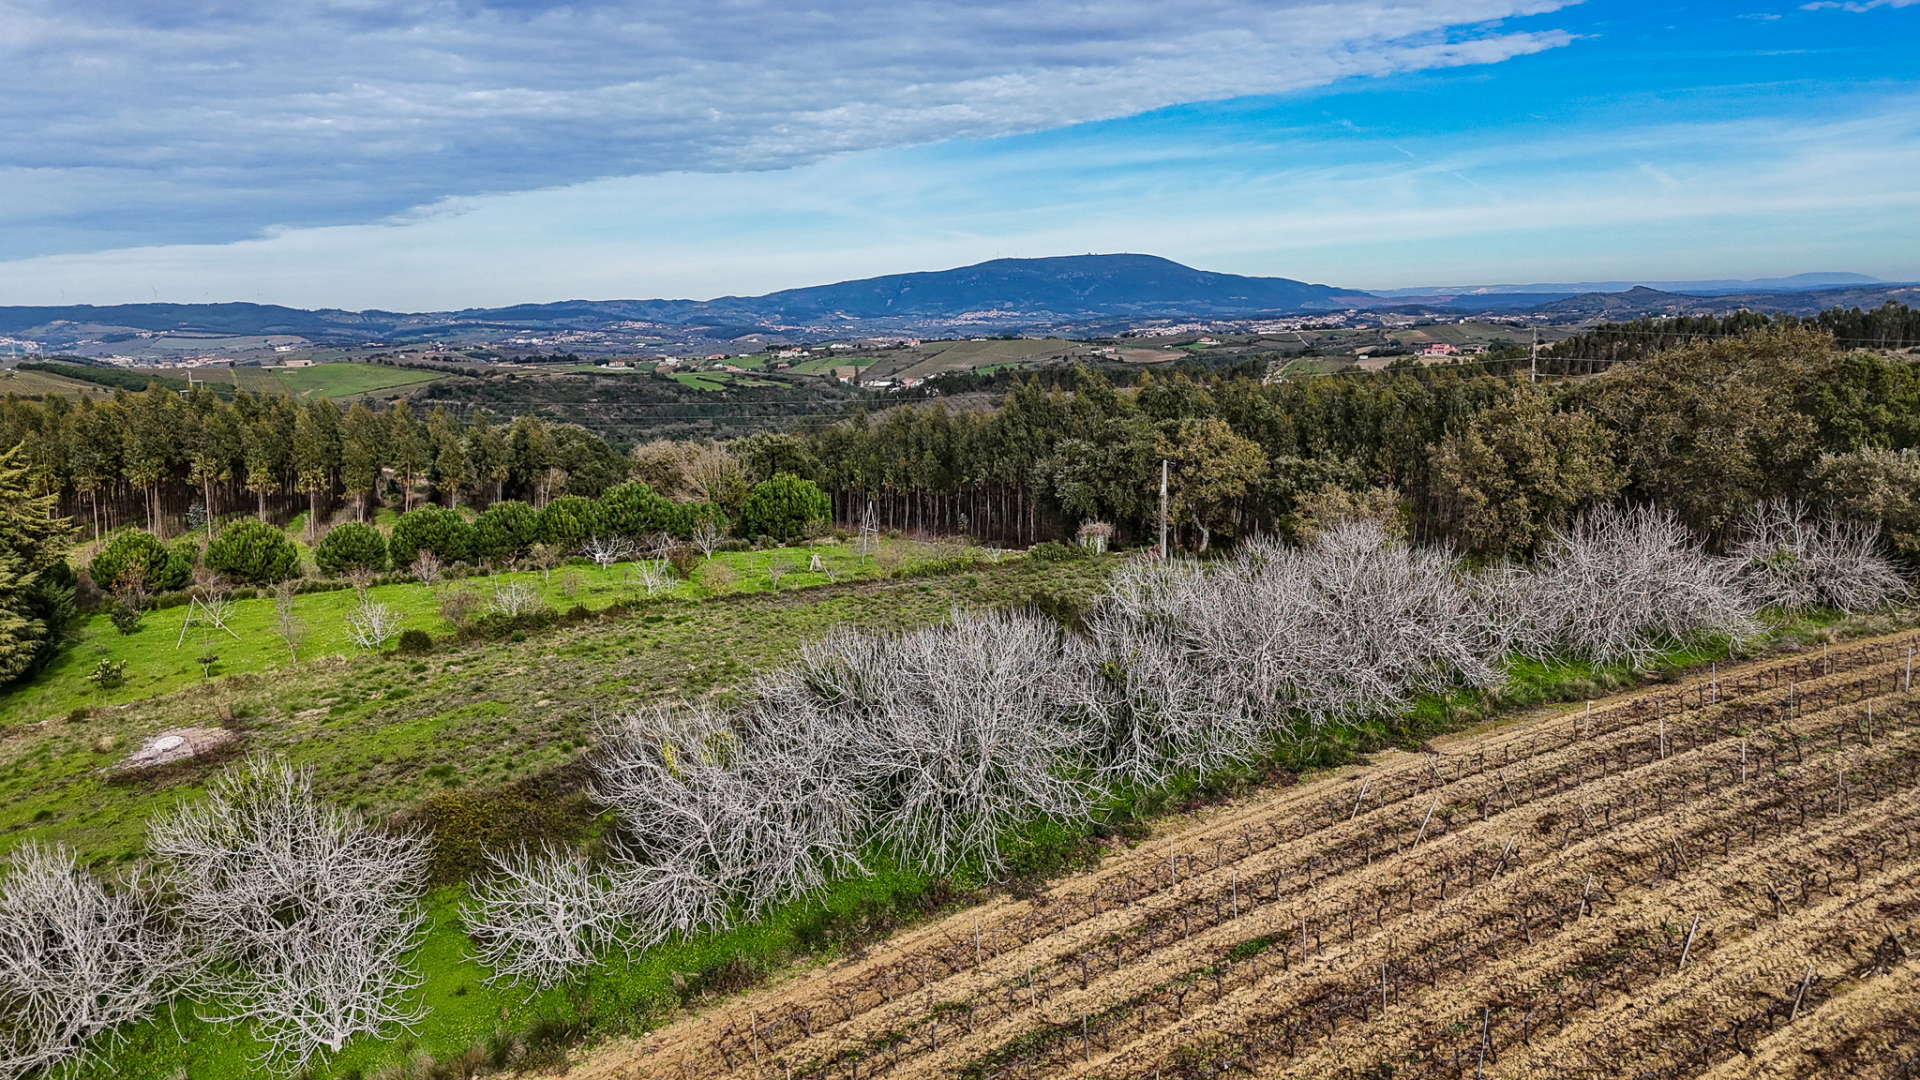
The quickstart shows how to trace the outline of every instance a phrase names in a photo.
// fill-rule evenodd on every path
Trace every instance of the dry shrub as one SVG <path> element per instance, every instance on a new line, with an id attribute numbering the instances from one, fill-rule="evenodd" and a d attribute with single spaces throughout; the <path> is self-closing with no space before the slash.
<path id="1" fill-rule="evenodd" d="M 150 825 L 149 848 L 162 864 L 177 905 L 177 921 L 217 965 L 195 989 L 207 1008 L 206 1020 L 221 1024 L 251 1023 L 251 1031 L 266 1045 L 261 1058 L 288 1069 L 302 1068 L 321 1052 L 336 1052 L 356 1034 L 390 1037 L 394 1028 L 411 1030 L 424 1011 L 406 1002 L 423 981 L 408 960 L 418 947 L 425 919 L 420 903 L 428 861 L 427 844 L 417 836 L 386 833 L 313 798 L 310 773 L 259 757 L 215 780 L 201 802 L 184 805 Z"/>
<path id="2" fill-rule="evenodd" d="M 1717 635 L 1739 640 L 1755 634 L 1754 605 L 1736 560 L 1713 557 L 1671 512 L 1650 507 L 1601 507 L 1582 516 L 1567 530 L 1555 532 L 1531 569 L 1508 568 L 1495 573 L 1484 591 L 1513 650 L 1538 658 L 1572 654 L 1602 663 L 1646 664 L 1663 648 Z"/>
<path id="3" fill-rule="evenodd" d="M 1814 518 L 1797 502 L 1781 500 L 1755 504 L 1743 517 L 1729 553 L 1743 564 L 1743 572 L 1757 604 L 1793 612 L 1825 607 L 1851 613 L 1881 607 L 1906 591 L 1906 582 L 1890 561 L 1879 554 L 1880 529 L 1877 525 L 1845 521 L 1833 516 Z"/>
<path id="4" fill-rule="evenodd" d="M 165 925 L 146 887 L 138 880 L 111 889 L 82 868 L 68 849 L 29 843 L 11 854 L 12 867 L 0 882 L 0 1077 L 17 1077 L 38 1071 L 47 1075 L 82 1064 L 98 1052 L 93 1038 L 150 1015 L 174 993 L 192 972 L 191 960 L 177 936 Z"/>
<path id="5" fill-rule="evenodd" d="M 738 575 L 734 568 L 723 562 L 714 561 L 706 564 L 700 572 L 701 582 L 711 591 L 717 594 L 731 591 L 738 583 Z"/>

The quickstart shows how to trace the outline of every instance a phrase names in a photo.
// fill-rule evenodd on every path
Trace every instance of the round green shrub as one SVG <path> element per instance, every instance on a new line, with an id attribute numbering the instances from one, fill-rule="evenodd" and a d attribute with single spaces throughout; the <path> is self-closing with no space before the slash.
<path id="1" fill-rule="evenodd" d="M 138 568 L 149 592 L 163 592 L 184 588 L 191 578 L 192 562 L 183 552 L 169 548 L 151 534 L 140 530 L 127 530 L 114 535 L 87 568 L 94 582 L 102 590 L 111 590 L 129 567 Z"/>
<path id="2" fill-rule="evenodd" d="M 204 560 L 207 567 L 236 581 L 247 583 L 268 583 L 296 576 L 300 565 L 298 550 L 280 528 L 254 519 L 244 519 L 228 523 L 208 546 Z"/>
<path id="3" fill-rule="evenodd" d="M 388 545 L 385 537 L 373 526 L 360 522 L 347 522 L 330 530 L 315 549 L 315 560 L 320 569 L 331 575 L 344 574 L 354 570 L 384 571 L 388 562 Z"/>
<path id="4" fill-rule="evenodd" d="M 830 513 L 830 499 L 814 482 L 783 474 L 755 485 L 742 507 L 740 531 L 747 536 L 768 535 L 784 541 L 804 535 L 807 523 L 826 520 Z"/>
<path id="5" fill-rule="evenodd" d="M 540 541 L 565 552 L 572 552 L 601 528 L 599 508 L 590 500 L 577 496 L 563 496 L 548 503 L 540 512 Z"/>
<path id="6" fill-rule="evenodd" d="M 399 653 L 411 655 L 424 655 L 432 651 L 433 645 L 431 636 L 423 630 L 412 628 L 401 631 L 396 648 Z"/>
<path id="7" fill-rule="evenodd" d="M 473 559 L 509 560 L 519 557 L 540 540 L 540 514 L 527 504 L 519 501 L 503 501 L 488 508 L 472 525 L 472 555 Z"/>
<path id="8" fill-rule="evenodd" d="M 674 533 L 682 523 L 680 514 L 674 504 L 643 483 L 631 482 L 615 486 L 603 494 L 598 502 L 597 530 L 613 535 L 637 538 L 656 533 Z"/>
<path id="9" fill-rule="evenodd" d="M 402 515 L 394 526 L 388 542 L 389 554 L 394 565 L 403 568 L 411 565 L 422 551 L 429 551 L 445 562 L 466 561 L 472 557 L 473 531 L 457 512 L 434 506 L 424 506 Z"/>

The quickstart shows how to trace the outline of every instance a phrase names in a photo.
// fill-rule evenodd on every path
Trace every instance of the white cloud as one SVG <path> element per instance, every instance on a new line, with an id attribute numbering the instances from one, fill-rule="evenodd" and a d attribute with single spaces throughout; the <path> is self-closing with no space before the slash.
<path id="1" fill-rule="evenodd" d="M 1563 31 L 1502 29 L 1500 20 L 1558 10 L 1567 0 L 1100 0 L 1071 4 L 1042 1 L 856 0 L 808 7 L 768 0 L 551 3 L 473 0 L 290 0 L 258 5 L 205 0 L 0 0 L 0 162 L 0 255 L 244 237 L 275 223 L 296 226 L 373 220 L 448 196 L 528 190 L 612 175 L 789 168 L 837 153 L 1038 131 L 1183 103 L 1289 90 L 1356 76 L 1494 62 L 1567 43 Z"/>
<path id="2" fill-rule="evenodd" d="M 1142 250 L 1213 270 L 1293 277 L 1364 289 L 1456 281 L 1737 278 L 1844 269 L 1902 281 L 1920 277 L 1920 100 L 1904 97 L 1849 104 L 1856 114 L 1558 131 L 1552 125 L 1473 136 L 1356 135 L 1340 142 L 1304 138 L 1314 132 L 1270 126 L 1261 142 L 1236 123 L 1151 132 L 1135 121 L 990 142 L 848 153 L 787 171 L 714 175 L 682 172 L 598 181 L 540 192 L 453 200 L 396 224 L 288 230 L 269 238 L 226 245 L 175 246 L 0 263 L 0 304 L 216 299 L 419 310 L 573 298 L 714 297 L 1008 257 Z"/>

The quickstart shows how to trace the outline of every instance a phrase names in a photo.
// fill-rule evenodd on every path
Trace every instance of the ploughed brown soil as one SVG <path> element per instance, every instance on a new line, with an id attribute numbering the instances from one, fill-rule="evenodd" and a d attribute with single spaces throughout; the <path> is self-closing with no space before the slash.
<path id="1" fill-rule="evenodd" d="M 1434 744 L 1437 753 L 1398 753 L 1190 821 L 1028 901 L 1002 898 L 901 935 L 860 958 L 820 967 L 627 1043 L 594 1051 L 571 1077 L 1154 1077 L 1551 1078 L 1920 1077 L 1920 698 L 1909 689 L 1915 635 L 1905 634 L 1741 667 Z"/>

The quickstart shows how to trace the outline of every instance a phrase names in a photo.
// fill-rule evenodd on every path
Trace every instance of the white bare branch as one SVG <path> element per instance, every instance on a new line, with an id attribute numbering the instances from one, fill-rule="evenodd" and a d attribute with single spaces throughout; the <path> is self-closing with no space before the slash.
<path id="1" fill-rule="evenodd" d="M 1729 553 L 1740 562 L 1757 604 L 1794 612 L 1825 606 L 1849 613 L 1881 607 L 1907 591 L 1907 583 L 1891 562 L 1879 554 L 1879 526 L 1846 521 L 1830 516 L 1815 518 L 1798 502 L 1782 500 L 1758 503 L 1745 514 Z"/>
<path id="2" fill-rule="evenodd" d="M 621 922 L 626 913 L 613 883 L 592 873 L 581 856 L 545 849 L 534 853 L 522 847 L 508 853 L 491 855 L 492 875 L 474 888 L 472 903 L 462 907 L 463 924 L 478 946 L 478 959 L 495 969 L 488 982 L 503 979 L 530 983 L 541 990 L 563 981 L 582 968 L 600 963 L 605 953 L 618 942 Z"/>
<path id="3" fill-rule="evenodd" d="M 664 558 L 641 560 L 636 566 L 636 572 L 649 597 L 662 590 L 672 588 L 677 584 L 678 576 L 668 561 Z"/>
<path id="4" fill-rule="evenodd" d="M 596 536 L 589 539 L 583 544 L 581 551 L 603 571 L 632 557 L 635 552 L 634 542 L 626 536 Z"/>
<path id="5" fill-rule="evenodd" d="M 0 883 L 0 1079 L 13 1080 L 32 1072 L 82 1065 L 97 1053 L 96 1037 L 144 1017 L 168 999 L 191 975 L 191 961 L 178 936 L 170 932 L 139 879 L 112 890 L 79 866 L 68 849 L 31 843 L 12 853 L 12 869 Z"/>
<path id="6" fill-rule="evenodd" d="M 495 585 L 487 604 L 489 612 L 510 619 L 516 619 L 535 611 L 542 605 L 539 595 L 529 584 L 522 582 L 503 582 Z"/>
<path id="7" fill-rule="evenodd" d="M 434 552 L 422 549 L 418 554 L 409 569 L 413 576 L 423 584 L 431 586 L 442 576 L 442 561 Z"/>
<path id="8" fill-rule="evenodd" d="M 855 855 L 863 822 L 860 791 L 832 765 L 839 742 L 822 729 L 804 726 L 774 728 L 749 713 L 729 718 L 688 706 L 680 709 L 650 708 L 602 724 L 591 794 L 620 815 L 630 847 L 619 875 L 637 937 L 645 941 L 727 925 L 735 914 L 751 917 L 772 903 L 822 889 L 833 872 L 860 868 Z"/>
<path id="9" fill-rule="evenodd" d="M 1503 571 L 1498 608 L 1520 624 L 1513 636 L 1515 649 L 1538 658 L 1570 654 L 1606 663 L 1646 664 L 1663 648 L 1714 634 L 1740 641 L 1756 632 L 1753 601 L 1736 560 L 1712 557 L 1671 512 L 1651 507 L 1623 508 L 1607 506 L 1585 513 L 1570 529 L 1556 532 L 1529 571 Z"/>
<path id="10" fill-rule="evenodd" d="M 693 527 L 690 538 L 693 545 L 701 551 L 704 557 L 711 559 L 724 540 L 724 535 L 717 525 L 710 520 L 704 519 Z"/>
<path id="11" fill-rule="evenodd" d="M 346 626 L 348 637 L 363 649 L 372 650 L 380 649 L 386 641 L 398 634 L 400 626 L 404 619 L 400 613 L 384 604 L 373 600 L 370 593 L 361 593 L 357 606 L 347 615 Z"/>
<path id="12" fill-rule="evenodd" d="M 423 981 L 409 961 L 421 938 L 427 845 L 419 836 L 387 834 L 314 798 L 309 773 L 260 757 L 214 781 L 203 801 L 184 805 L 150 825 L 149 849 L 161 860 L 177 902 L 176 920 L 216 964 L 195 988 L 210 1023 L 248 1023 L 266 1046 L 261 1059 L 291 1072 L 323 1052 L 336 1052 L 354 1035 L 389 1036 L 395 1027 L 411 1031 L 425 1010 L 406 1001 Z"/>

